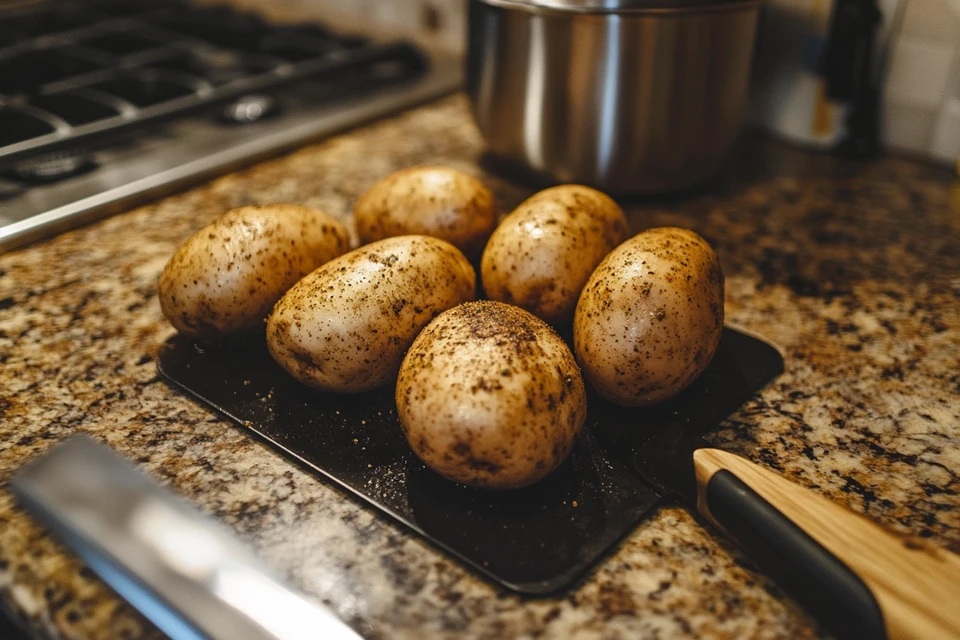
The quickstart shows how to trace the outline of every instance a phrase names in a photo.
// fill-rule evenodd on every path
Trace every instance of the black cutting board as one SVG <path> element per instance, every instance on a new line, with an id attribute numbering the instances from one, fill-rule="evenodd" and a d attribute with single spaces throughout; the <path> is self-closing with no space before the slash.
<path id="1" fill-rule="evenodd" d="M 625 409 L 590 395 L 587 425 L 568 461 L 546 479 L 528 489 L 500 492 L 468 488 L 451 482 L 430 471 L 415 457 L 404 439 L 396 414 L 392 388 L 359 395 L 344 396 L 313 391 L 296 382 L 272 361 L 263 342 L 226 346 L 197 344 L 178 334 L 163 344 L 158 362 L 159 371 L 168 381 L 229 418 L 304 466 L 379 508 L 484 575 L 516 592 L 543 596 L 570 586 L 666 497 L 637 474 L 638 457 L 656 459 L 660 454 L 644 446 L 649 439 L 677 441 L 674 435 L 694 438 L 713 428 L 783 370 L 783 360 L 775 348 L 758 339 L 726 327 L 716 357 L 698 381 L 670 402 L 651 409 Z M 671 447 L 662 454 L 680 457 L 677 469 L 692 469 L 688 452 Z"/>

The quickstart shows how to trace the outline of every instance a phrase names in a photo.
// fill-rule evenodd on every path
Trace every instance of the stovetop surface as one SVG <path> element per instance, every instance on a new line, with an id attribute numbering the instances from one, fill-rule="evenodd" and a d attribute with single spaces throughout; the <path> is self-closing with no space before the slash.
<path id="1" fill-rule="evenodd" d="M 196 6 L 183 1 L 89 0 L 70 4 L 49 2 L 2 14 L 0 21 L 0 251 L 12 248 L 291 147 L 452 91 L 460 84 L 460 64 L 448 56 L 434 55 L 404 41 L 385 42 L 357 35 L 334 33 L 319 23 L 274 24 L 227 6 Z"/>

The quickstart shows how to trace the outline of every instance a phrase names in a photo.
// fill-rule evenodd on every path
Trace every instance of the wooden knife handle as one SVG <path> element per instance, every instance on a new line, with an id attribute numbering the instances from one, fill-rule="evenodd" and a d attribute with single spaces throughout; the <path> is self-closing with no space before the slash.
<path id="1" fill-rule="evenodd" d="M 770 471 L 733 454 L 714 449 L 699 449 L 693 454 L 698 486 L 698 510 L 739 544 L 767 572 L 830 631 L 840 637 L 933 640 L 960 637 L 960 558 L 924 539 L 895 535 L 865 518 Z"/>

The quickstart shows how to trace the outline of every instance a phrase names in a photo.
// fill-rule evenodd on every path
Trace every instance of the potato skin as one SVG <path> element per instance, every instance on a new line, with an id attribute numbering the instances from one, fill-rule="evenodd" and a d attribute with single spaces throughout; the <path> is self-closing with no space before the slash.
<path id="1" fill-rule="evenodd" d="M 593 188 L 577 185 L 563 185 L 539 192 L 522 203 L 500 223 L 488 242 L 481 261 L 482 282 L 488 298 L 516 305 L 556 326 L 569 325 L 581 291 L 590 275 L 603 258 L 628 236 L 628 223 L 622 210 L 611 198 Z"/>
<path id="2" fill-rule="evenodd" d="M 242 207 L 229 211 L 180 244 L 159 277 L 159 300 L 163 314 L 181 333 L 204 338 L 241 334 L 262 330 L 264 319 L 281 296 L 302 277 L 324 263 L 346 252 L 349 247 L 349 235 L 344 225 L 322 211 L 294 204 L 274 204 Z"/>
<path id="3" fill-rule="evenodd" d="M 720 340 L 724 319 L 724 277 L 719 260 L 708 243 L 696 233 L 685 229 L 667 227 L 647 230 L 628 240 L 608 255 L 591 276 L 579 300 L 574 321 L 574 347 L 577 358 L 589 383 L 605 398 L 625 406 L 645 406 L 664 401 L 683 390 L 701 374 L 713 358 Z"/>
<path id="4" fill-rule="evenodd" d="M 440 238 L 456 246 L 469 257 L 478 257 L 496 224 L 497 208 L 491 192 L 478 180 L 466 173 L 451 168 L 436 166 L 419 166 L 395 172 L 374 184 L 355 202 L 354 213 L 357 232 L 363 243 L 401 235 L 420 234 Z"/>
<path id="5" fill-rule="evenodd" d="M 525 310 L 498 302 L 486 301 L 463 304 L 440 315 L 421 333 L 405 357 L 399 374 L 396 395 L 399 419 L 410 446 L 429 468 L 454 481 L 480 487 L 503 489 L 527 486 L 546 476 L 567 458 L 586 419 L 586 394 L 581 374 L 569 349 L 551 327 Z"/>
<path id="6" fill-rule="evenodd" d="M 388 384 L 395 379 L 405 352 L 423 328 L 435 317 L 445 310 L 475 298 L 476 280 L 474 270 L 462 253 L 451 244 L 431 237 L 415 235 L 390 238 L 363 246 L 327 263 L 302 279 L 278 302 L 267 322 L 267 343 L 270 354 L 286 371 L 304 384 L 321 390 L 340 393 L 362 392 Z"/>

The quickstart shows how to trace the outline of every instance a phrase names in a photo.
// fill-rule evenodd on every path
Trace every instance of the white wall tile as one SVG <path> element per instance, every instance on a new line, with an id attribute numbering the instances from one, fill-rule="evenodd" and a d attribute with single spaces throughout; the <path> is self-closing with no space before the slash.
<path id="1" fill-rule="evenodd" d="M 891 64 L 886 82 L 886 99 L 896 102 L 920 106 L 932 107 L 940 104 L 944 97 L 953 67 L 953 62 L 958 50 L 956 45 L 952 46 L 945 44 L 928 42 L 903 36 L 895 43 Z"/>
<path id="2" fill-rule="evenodd" d="M 888 100 L 883 106 L 882 121 L 882 134 L 886 144 L 892 148 L 916 152 L 927 153 L 938 113 L 936 108 L 892 102 Z"/>
<path id="3" fill-rule="evenodd" d="M 341 31 L 375 33 L 391 36 L 399 35 L 414 38 L 426 45 L 461 52 L 464 46 L 465 20 L 465 0 L 351 0 L 347 2 L 340 0 L 243 0 L 226 0 L 235 6 L 261 13 L 275 20 L 320 20 Z M 433 14 L 439 18 L 436 29 L 427 24 L 427 14 Z M 217 5 L 225 0 L 197 0 Z"/>
<path id="4" fill-rule="evenodd" d="M 935 158 L 950 162 L 960 161 L 960 99 L 952 99 L 944 105 L 934 126 L 930 148 L 930 152 Z"/>
<path id="5" fill-rule="evenodd" d="M 954 10 L 957 4 L 957 0 L 908 0 L 905 11 L 901 32 L 904 37 L 922 40 L 926 42 L 939 43 L 955 46 L 960 40 L 960 13 Z"/>
<path id="6" fill-rule="evenodd" d="M 953 99 L 960 99 L 960 42 L 958 42 L 958 49 L 954 56 L 953 69 L 949 77 L 944 99 L 945 103 Z"/>

